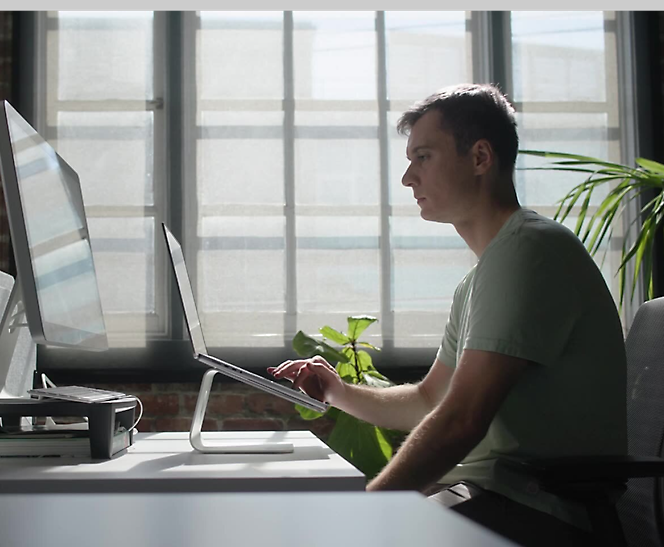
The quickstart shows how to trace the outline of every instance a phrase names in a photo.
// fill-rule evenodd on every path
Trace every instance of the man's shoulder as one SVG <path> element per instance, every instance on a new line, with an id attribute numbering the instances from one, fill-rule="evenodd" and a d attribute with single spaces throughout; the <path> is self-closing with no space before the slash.
<path id="1" fill-rule="evenodd" d="M 588 253 L 580 240 L 570 229 L 559 222 L 529 209 L 521 209 L 516 213 L 514 218 L 510 219 L 510 224 L 502 235 L 496 239 L 492 254 L 506 258 L 512 253 L 520 256 L 537 255 L 548 257 L 555 260 L 556 256 L 570 258 L 570 253 L 584 259 L 589 258 Z"/>
<path id="2" fill-rule="evenodd" d="M 578 238 L 568 227 L 553 219 L 529 209 L 521 209 L 518 213 L 518 220 L 513 231 L 514 235 L 526 236 L 533 238 L 560 238 L 571 241 L 578 242 Z"/>

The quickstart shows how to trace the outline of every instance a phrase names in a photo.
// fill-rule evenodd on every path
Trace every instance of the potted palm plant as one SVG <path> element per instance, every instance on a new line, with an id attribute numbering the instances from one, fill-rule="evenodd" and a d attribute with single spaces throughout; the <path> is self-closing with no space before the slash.
<path id="1" fill-rule="evenodd" d="M 578 205 L 578 219 L 574 230 L 591 254 L 596 255 L 605 240 L 611 238 L 614 222 L 628 205 L 642 196 L 646 197 L 646 204 L 639 207 L 640 215 L 631 222 L 636 225 L 637 233 L 633 243 L 623 242 L 621 260 L 618 267 L 620 298 L 621 305 L 629 282 L 631 282 L 631 296 L 633 296 L 640 273 L 644 276 L 647 300 L 653 297 L 653 247 L 655 236 L 664 221 L 664 164 L 643 158 L 637 158 L 635 167 L 605 161 L 596 158 L 566 153 L 530 150 L 519 150 L 520 154 L 539 156 L 550 160 L 545 166 L 523 168 L 527 170 L 550 170 L 571 172 L 583 176 L 583 181 L 572 188 L 560 201 L 554 218 L 562 223 Z M 610 189 L 595 208 L 590 207 L 591 198 L 600 187 Z M 626 266 L 632 259 L 634 263 L 632 280 L 627 281 Z"/>

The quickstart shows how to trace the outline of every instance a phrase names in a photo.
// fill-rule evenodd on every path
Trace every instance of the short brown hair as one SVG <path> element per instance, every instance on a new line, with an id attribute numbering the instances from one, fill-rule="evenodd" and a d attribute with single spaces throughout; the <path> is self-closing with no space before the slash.
<path id="1" fill-rule="evenodd" d="M 498 158 L 500 170 L 511 172 L 514 168 L 518 151 L 518 136 L 514 109 L 500 90 L 494 84 L 462 84 L 441 89 L 422 101 L 416 103 L 401 116 L 397 123 L 397 131 L 403 135 L 407 135 L 418 120 L 430 110 L 439 110 L 442 130 L 450 131 L 456 142 L 457 153 L 466 154 L 477 140 L 485 139 L 490 143 Z"/>

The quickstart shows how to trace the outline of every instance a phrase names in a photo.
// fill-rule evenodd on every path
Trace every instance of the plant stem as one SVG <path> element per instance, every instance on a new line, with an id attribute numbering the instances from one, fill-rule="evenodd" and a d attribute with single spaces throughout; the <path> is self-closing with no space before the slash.
<path id="1" fill-rule="evenodd" d="M 356 340 L 351 340 L 351 347 L 353 352 L 354 360 L 354 365 L 356 372 L 357 380 L 359 384 L 360 382 L 360 369 L 358 359 L 358 354 L 356 346 Z"/>

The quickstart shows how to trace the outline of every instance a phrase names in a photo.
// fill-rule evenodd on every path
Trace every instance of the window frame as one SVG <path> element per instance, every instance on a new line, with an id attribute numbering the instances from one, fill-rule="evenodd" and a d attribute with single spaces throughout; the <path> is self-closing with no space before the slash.
<path id="1" fill-rule="evenodd" d="M 162 147 L 166 176 L 162 204 L 165 221 L 181 241 L 191 242 L 193 226 L 184 220 L 197 214 L 184 189 L 184 183 L 194 175 L 183 160 L 190 152 L 196 135 L 195 106 L 189 101 L 183 83 L 195 77 L 194 57 L 196 21 L 195 12 L 155 12 L 155 52 L 164 51 L 163 62 L 155 61 L 155 94 L 163 82 L 163 121 L 167 138 Z M 140 348 L 116 348 L 97 354 L 43 347 L 38 347 L 38 370 L 56 378 L 73 374 L 77 378 L 116 377 L 178 379 L 199 377 L 206 367 L 193 361 L 182 315 L 179 311 L 179 297 L 170 275 L 166 275 L 166 287 L 157 288 L 166 296 L 166 327 L 163 334 Z M 392 269 L 389 265 L 390 258 L 389 225 L 389 179 L 387 162 L 389 101 L 387 95 L 385 14 L 377 11 L 377 36 L 379 105 L 380 189 L 380 245 L 382 329 L 393 333 L 393 313 L 389 307 Z M 473 80 L 501 82 L 502 89 L 511 94 L 511 54 L 510 11 L 484 12 L 473 11 L 468 24 L 472 32 Z M 636 123 L 643 99 L 642 94 L 629 92 L 638 77 L 634 47 L 634 12 L 616 12 L 616 38 L 618 42 L 618 67 L 621 139 L 623 160 L 630 161 L 643 144 L 645 128 Z M 43 99 L 33 104 L 19 104 L 28 119 L 44 119 L 44 82 L 38 79 L 38 62 L 45 62 L 42 23 L 38 13 L 23 12 L 21 16 L 21 61 L 27 69 L 21 72 L 19 88 L 35 91 L 29 95 Z M 426 371 L 435 357 L 435 348 L 396 348 L 388 335 L 383 342 L 383 352 L 378 366 L 389 375 L 406 378 L 419 377 Z M 261 371 L 266 367 L 293 357 L 294 353 L 286 343 L 282 348 L 210 348 L 210 352 L 246 368 Z M 293 51 L 293 12 L 284 12 L 285 59 Z M 285 71 L 290 70 L 290 90 L 286 89 L 284 99 L 287 123 L 293 124 L 292 66 L 285 61 Z M 164 246 L 159 244 L 161 234 L 155 221 L 155 261 L 167 268 Z M 625 320 L 628 325 L 643 295 L 638 295 L 625 306 Z M 295 252 L 292 248 L 287 254 L 287 268 L 296 271 Z M 287 222 L 287 239 L 295 241 L 294 222 Z M 286 211 L 295 200 L 290 190 L 286 197 Z M 293 315 L 294 303 L 289 302 L 286 316 Z M 168 205 L 184 202 L 184 209 Z M 288 276 L 289 283 L 295 283 L 295 276 Z"/>

